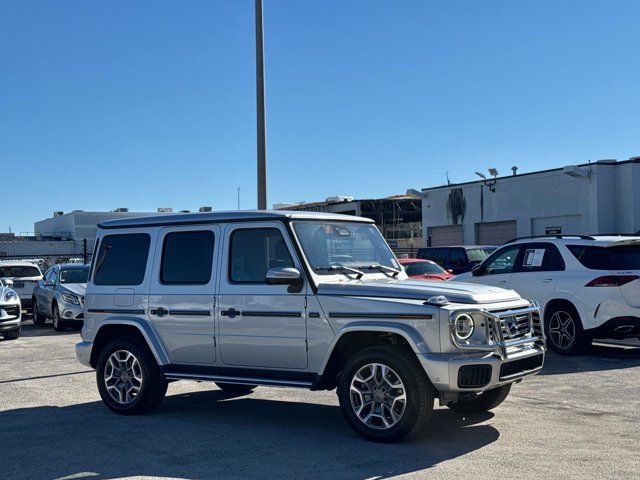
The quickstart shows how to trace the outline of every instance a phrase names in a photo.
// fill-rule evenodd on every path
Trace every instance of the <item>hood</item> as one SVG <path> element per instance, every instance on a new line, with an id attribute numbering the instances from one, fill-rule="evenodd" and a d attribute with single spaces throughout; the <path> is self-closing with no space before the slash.
<path id="1" fill-rule="evenodd" d="M 522 299 L 515 291 L 491 286 L 450 281 L 400 280 L 375 280 L 344 283 L 325 283 L 318 286 L 318 295 L 341 295 L 413 299 L 426 300 L 433 296 L 444 295 L 451 303 L 470 304 L 495 303 L 512 301 Z"/>
<path id="2" fill-rule="evenodd" d="M 86 283 L 71 283 L 67 284 L 61 285 L 62 289 L 69 292 L 79 296 L 82 297 L 85 295 L 86 287 Z"/>

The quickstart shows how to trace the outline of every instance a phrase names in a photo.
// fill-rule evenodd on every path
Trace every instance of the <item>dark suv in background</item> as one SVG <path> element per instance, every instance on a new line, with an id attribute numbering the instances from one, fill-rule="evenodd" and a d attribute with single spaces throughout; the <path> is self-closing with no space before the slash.
<path id="1" fill-rule="evenodd" d="M 480 245 L 478 246 L 446 246 L 422 248 L 418 250 L 417 257 L 423 259 L 427 259 L 435 262 L 445 269 L 456 275 L 470 271 L 473 267 L 486 259 L 497 247 L 495 246 Z"/>

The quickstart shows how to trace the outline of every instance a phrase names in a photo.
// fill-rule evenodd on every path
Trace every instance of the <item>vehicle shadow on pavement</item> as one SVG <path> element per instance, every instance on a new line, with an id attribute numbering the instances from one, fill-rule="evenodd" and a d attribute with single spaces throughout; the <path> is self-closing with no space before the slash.
<path id="1" fill-rule="evenodd" d="M 249 396 L 235 398 L 219 390 L 213 390 L 168 396 L 154 413 L 142 416 L 119 416 L 109 412 L 100 401 L 63 407 L 46 406 L 11 410 L 0 413 L 1 434 L 3 449 L 3 476 L 14 479 L 57 478 L 80 478 L 103 479 L 136 476 L 154 476 L 198 479 L 211 478 L 271 478 L 282 476 L 293 478 L 384 478 L 418 471 L 475 451 L 497 440 L 500 434 L 492 425 L 478 424 L 492 418 L 492 413 L 466 418 L 447 409 L 436 409 L 428 428 L 405 443 L 387 445 L 367 442 L 352 432 L 343 420 L 337 405 L 300 403 L 253 398 Z"/>
<path id="2" fill-rule="evenodd" d="M 52 323 L 49 320 L 47 324 L 41 325 L 37 325 L 30 323 L 22 323 L 21 333 L 21 337 L 33 337 L 68 335 L 79 335 L 80 331 L 78 329 L 70 328 L 63 332 L 56 332 L 53 327 Z"/>
<path id="3" fill-rule="evenodd" d="M 623 348 L 599 344 L 592 345 L 587 353 L 583 355 L 571 356 L 562 356 L 549 351 L 546 357 L 544 366 L 539 375 L 553 375 L 584 372 L 595 371 L 602 371 L 620 369 L 632 368 L 640 366 L 640 348 Z"/>

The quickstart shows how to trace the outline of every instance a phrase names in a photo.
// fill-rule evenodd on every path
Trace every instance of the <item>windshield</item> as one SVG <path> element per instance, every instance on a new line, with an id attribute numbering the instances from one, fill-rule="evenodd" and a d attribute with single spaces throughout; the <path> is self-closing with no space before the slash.
<path id="1" fill-rule="evenodd" d="M 13 278 L 20 278 L 37 277 L 41 276 L 41 273 L 37 266 L 21 265 L 13 265 L 9 266 L 5 265 L 6 266 L 0 266 L 0 277 Z"/>
<path id="2" fill-rule="evenodd" d="M 448 273 L 436 264 L 428 262 L 416 262 L 412 263 L 404 264 L 405 272 L 410 276 L 422 275 L 429 274 L 439 274 Z"/>
<path id="3" fill-rule="evenodd" d="M 335 274 L 335 270 L 327 270 L 332 266 L 343 266 L 358 269 L 367 269 L 377 265 L 396 269 L 400 268 L 391 250 L 380 233 L 374 225 L 351 222 L 295 222 L 294 228 L 305 255 L 313 270 L 319 274 Z"/>
<path id="4" fill-rule="evenodd" d="M 60 276 L 59 280 L 60 284 L 70 283 L 68 284 L 77 283 L 86 283 L 88 278 L 89 267 L 84 268 L 64 269 L 60 271 Z"/>
<path id="5" fill-rule="evenodd" d="M 496 248 L 471 248 L 467 249 L 467 255 L 470 262 L 476 262 L 480 263 L 486 259 Z"/>

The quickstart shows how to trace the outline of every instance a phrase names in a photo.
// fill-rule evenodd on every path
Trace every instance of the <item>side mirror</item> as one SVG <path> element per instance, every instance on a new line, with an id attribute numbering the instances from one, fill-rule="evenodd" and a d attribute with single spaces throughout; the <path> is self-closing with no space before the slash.
<path id="1" fill-rule="evenodd" d="M 296 268 L 286 267 L 275 267 L 269 269 L 266 274 L 265 280 L 268 285 L 290 285 L 289 292 L 299 291 L 302 286 L 302 277 L 300 272 Z"/>
<path id="2" fill-rule="evenodd" d="M 485 271 L 485 268 L 481 265 L 476 265 L 476 266 L 472 268 L 471 272 L 473 276 L 480 276 L 484 275 Z"/>
<path id="3" fill-rule="evenodd" d="M 449 268 L 445 270 L 447 271 L 446 272 L 450 274 L 451 274 L 455 273 L 453 271 L 453 269 Z"/>
<path id="4" fill-rule="evenodd" d="M 1 283 L 8 287 L 12 287 L 14 283 L 13 280 L 9 279 L 2 279 L 0 283 Z"/>
<path id="5" fill-rule="evenodd" d="M 54 286 L 54 282 L 50 280 L 45 280 L 43 284 L 46 287 L 52 287 Z"/>

